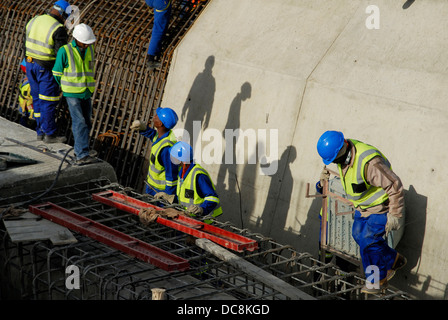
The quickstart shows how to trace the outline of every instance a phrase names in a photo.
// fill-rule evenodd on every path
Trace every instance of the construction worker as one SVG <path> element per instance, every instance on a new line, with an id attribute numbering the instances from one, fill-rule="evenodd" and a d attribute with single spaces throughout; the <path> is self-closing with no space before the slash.
<path id="1" fill-rule="evenodd" d="M 75 165 L 82 165 L 97 162 L 97 158 L 90 155 L 89 138 L 90 130 L 92 126 L 91 121 L 92 112 L 91 97 L 95 89 L 94 68 L 94 48 L 93 43 L 97 40 L 92 30 L 87 24 L 77 24 L 73 31 L 73 36 L 74 40 L 60 49 L 52 72 L 54 77 L 61 88 L 67 103 L 72 121 L 72 131 L 74 139 L 74 151 L 76 158 Z"/>
<path id="2" fill-rule="evenodd" d="M 169 148 L 174 145 L 177 141 L 176 137 L 171 129 L 177 124 L 178 117 L 175 111 L 170 108 L 157 108 L 153 121 L 155 129 L 151 128 L 141 120 L 135 120 L 131 126 L 131 130 L 138 130 L 140 134 L 148 138 L 152 141 L 146 185 L 146 193 L 161 198 L 167 198 L 167 200 L 172 202 L 176 193 L 178 166 L 172 163 L 170 159 Z"/>
<path id="3" fill-rule="evenodd" d="M 70 7 L 68 2 L 63 0 L 58 0 L 47 14 L 36 16 L 27 23 L 26 28 L 25 48 L 26 54 L 26 70 L 28 79 L 30 83 L 33 100 L 34 113 L 37 123 L 36 131 L 38 140 L 42 140 L 47 143 L 65 142 L 66 138 L 62 136 L 57 136 L 56 111 L 60 98 L 60 89 L 52 74 L 52 70 L 59 48 L 66 44 L 68 40 L 68 36 L 64 24 L 69 15 Z"/>
<path id="4" fill-rule="evenodd" d="M 30 128 L 35 126 L 34 112 L 33 107 L 33 100 L 31 94 L 31 89 L 28 78 L 26 76 L 26 61 L 24 58 L 20 65 L 21 70 L 23 71 L 25 75 L 20 85 L 19 100 L 19 106 L 21 115 L 21 119 L 19 120 L 20 124 L 26 127 Z"/>
<path id="5" fill-rule="evenodd" d="M 193 161 L 193 149 L 188 143 L 181 141 L 171 147 L 170 154 L 173 161 L 177 161 L 180 165 L 176 197 L 175 201 L 179 203 L 185 208 L 187 213 L 194 217 L 204 217 L 209 216 L 215 218 L 223 213 L 218 196 L 214 185 L 207 171 L 201 166 Z M 212 223 L 213 219 L 205 219 L 204 223 Z"/>
<path id="6" fill-rule="evenodd" d="M 167 30 L 171 14 L 172 6 L 172 0 L 145 0 L 146 4 L 153 9 L 154 13 L 153 28 L 152 27 L 151 37 L 147 53 L 147 59 L 146 63 L 148 67 L 151 71 L 156 68 L 160 67 L 160 61 L 157 61 L 157 57 L 160 53 L 161 49 L 161 44 Z"/>
<path id="7" fill-rule="evenodd" d="M 353 139 L 345 139 L 343 133 L 338 131 L 325 131 L 317 142 L 317 150 L 325 165 L 335 163 L 338 168 L 342 185 L 348 198 L 355 208 L 354 222 L 352 229 L 352 236 L 359 246 L 364 272 L 368 281 L 361 291 L 367 293 L 378 293 L 386 286 L 388 281 L 394 276 L 396 271 L 406 264 L 406 258 L 389 246 L 384 238 L 393 230 L 397 230 L 400 226 L 399 221 L 403 214 L 404 206 L 404 195 L 402 183 L 399 177 L 393 172 L 390 164 L 386 157 L 375 147 Z M 316 187 L 321 188 L 323 179 L 328 180 L 330 173 L 324 168 Z M 374 265 L 379 271 L 379 277 L 372 274 Z M 375 278 L 379 278 L 379 283 L 374 282 Z"/>

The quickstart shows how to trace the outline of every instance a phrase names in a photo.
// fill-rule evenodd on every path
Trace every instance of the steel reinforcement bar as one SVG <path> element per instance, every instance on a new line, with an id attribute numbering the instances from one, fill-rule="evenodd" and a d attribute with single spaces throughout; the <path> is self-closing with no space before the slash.
<path id="1" fill-rule="evenodd" d="M 112 165 L 116 170 L 118 179 L 122 185 L 129 185 L 143 187 L 143 178 L 147 169 L 147 158 L 150 143 L 145 138 L 131 132 L 130 126 L 134 119 L 141 119 L 151 123 L 154 110 L 161 105 L 165 85 L 173 53 L 178 44 L 205 7 L 209 1 L 176 0 L 172 2 L 172 12 L 167 34 L 162 44 L 161 67 L 152 72 L 147 69 L 145 62 L 153 24 L 153 11 L 143 1 L 109 0 L 74 0 L 69 3 L 79 8 L 80 22 L 91 26 L 97 38 L 95 45 L 96 58 L 95 65 L 96 88 L 92 97 L 93 117 L 93 126 L 91 132 L 91 146 L 98 151 L 98 156 Z M 19 65 L 25 56 L 24 45 L 24 35 L 27 22 L 35 16 L 46 12 L 53 6 L 53 1 L 43 0 L 30 1 L 12 0 L 0 0 L 0 86 L 0 116 L 15 122 L 19 120 L 18 104 L 19 86 L 24 76 Z M 74 143 L 71 131 L 71 120 L 63 98 L 57 110 L 59 133 L 67 136 L 69 145 Z M 72 29 L 68 29 L 70 41 Z"/>

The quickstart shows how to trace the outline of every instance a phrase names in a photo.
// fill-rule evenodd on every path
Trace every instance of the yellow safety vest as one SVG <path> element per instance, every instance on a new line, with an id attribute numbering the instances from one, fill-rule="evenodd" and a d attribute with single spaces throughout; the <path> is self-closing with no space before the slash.
<path id="1" fill-rule="evenodd" d="M 22 83 L 20 88 L 19 101 L 19 105 L 22 113 L 24 114 L 29 113 L 29 118 L 33 120 L 33 99 L 31 95 L 31 88 L 28 80 L 25 78 Z"/>
<path id="2" fill-rule="evenodd" d="M 349 140 L 354 144 L 356 151 L 354 162 L 352 166 L 350 166 L 344 176 L 342 172 L 342 168 L 339 163 L 338 166 L 342 184 L 348 199 L 352 202 L 354 206 L 364 209 L 378 205 L 384 202 L 388 199 L 388 195 L 382 188 L 369 185 L 365 178 L 365 167 L 366 163 L 378 155 L 383 158 L 388 166 L 392 169 L 390 164 L 386 157 L 377 149 L 374 147 L 359 141 L 352 139 Z"/>
<path id="3" fill-rule="evenodd" d="M 212 216 L 216 217 L 222 214 L 222 209 L 219 198 L 212 196 L 208 196 L 204 198 L 201 198 L 196 190 L 196 183 L 198 175 L 205 174 L 212 181 L 207 171 L 198 164 L 194 164 L 194 166 L 189 172 L 182 182 L 179 178 L 177 189 L 177 195 L 179 203 L 187 209 L 192 204 L 201 205 L 205 200 L 215 202 L 218 204 L 213 211 Z M 213 222 L 210 220 L 206 220 L 203 222 L 209 223 Z M 213 182 L 211 182 L 214 190 L 216 190 Z"/>
<path id="4" fill-rule="evenodd" d="M 157 134 L 153 139 L 153 144 L 151 148 L 150 161 L 148 172 L 147 179 L 148 184 L 154 187 L 159 190 L 165 190 L 165 186 L 175 186 L 178 181 L 166 181 L 166 176 L 165 167 L 160 163 L 159 158 L 160 153 L 163 148 L 167 147 L 171 147 L 178 141 L 171 129 L 168 135 L 156 143 L 155 142 L 159 136 Z"/>
<path id="5" fill-rule="evenodd" d="M 39 60 L 48 61 L 56 60 L 56 53 L 54 50 L 54 45 L 53 34 L 58 28 L 63 26 L 60 22 L 50 15 L 45 14 L 45 15 L 38 16 L 32 19 L 27 23 L 26 30 L 26 40 L 25 44 L 26 48 L 26 55 Z"/>
<path id="6" fill-rule="evenodd" d="M 93 45 L 89 45 L 86 50 L 84 60 L 77 49 L 73 47 L 72 43 L 69 43 L 61 48 L 65 49 L 68 59 L 68 67 L 64 68 L 64 72 L 61 76 L 61 88 L 64 93 L 83 93 L 86 89 L 93 93 L 95 89 L 94 68 L 94 50 Z"/>

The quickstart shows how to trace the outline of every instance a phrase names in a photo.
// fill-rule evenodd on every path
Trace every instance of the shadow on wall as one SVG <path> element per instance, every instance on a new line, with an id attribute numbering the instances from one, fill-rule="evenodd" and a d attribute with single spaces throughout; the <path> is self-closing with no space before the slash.
<path id="1" fill-rule="evenodd" d="M 182 140 L 189 142 L 193 148 L 193 150 L 196 150 L 197 136 L 194 135 L 193 126 L 193 121 L 199 121 L 202 126 L 202 130 L 204 130 L 208 127 L 215 96 L 216 88 L 216 82 L 212 72 L 215 61 L 215 56 L 209 56 L 206 61 L 202 72 L 197 75 L 191 87 L 181 113 L 181 119 L 185 124 L 184 128 L 186 134 L 190 134 L 188 137 L 184 136 Z"/>
<path id="2" fill-rule="evenodd" d="M 246 82 L 242 84 L 240 92 L 238 92 L 232 101 L 229 109 L 227 121 L 222 134 L 225 142 L 225 146 L 217 178 L 216 188 L 222 204 L 224 213 L 226 210 L 226 203 L 230 203 L 235 204 L 235 201 L 239 201 L 240 218 L 241 228 L 244 224 L 243 219 L 243 210 L 245 211 L 252 206 L 249 202 L 246 208 L 242 208 L 242 193 L 240 182 L 254 181 L 255 177 L 255 165 L 245 164 L 250 167 L 245 171 L 243 180 L 239 182 L 237 175 L 237 170 L 236 145 L 239 138 L 237 129 L 241 129 L 240 119 L 242 103 L 251 97 L 252 93 L 252 88 L 250 82 Z M 225 129 L 232 131 L 234 134 L 226 136 Z M 245 201 L 248 199 L 253 199 L 253 195 L 248 198 L 244 197 Z"/>
<path id="3" fill-rule="evenodd" d="M 427 197 L 418 193 L 414 187 L 410 185 L 409 190 L 405 190 L 405 197 L 406 213 L 405 228 L 403 236 L 397 247 L 397 251 L 406 256 L 408 262 L 401 272 L 398 272 L 395 279 L 390 283 L 395 284 L 401 289 L 415 296 L 420 299 L 426 299 L 439 298 L 448 299 L 448 285 L 441 283 L 429 276 L 424 276 L 419 274 L 419 270 L 422 258 L 421 256 L 425 233 L 427 214 Z M 441 291 L 437 298 L 433 296 L 433 292 Z M 432 295 L 427 292 L 431 288 Z"/>
<path id="4" fill-rule="evenodd" d="M 290 145 L 283 152 L 277 164 L 268 164 L 260 165 L 261 169 L 275 167 L 273 168 L 278 168 L 275 174 L 271 175 L 271 181 L 265 203 L 263 212 L 256 222 L 256 227 L 264 236 L 273 236 L 277 230 L 282 233 L 285 228 L 287 217 L 292 197 L 294 181 L 290 166 L 295 160 L 297 156 L 297 151 L 294 146 Z M 279 202 L 281 199 L 281 205 Z"/>

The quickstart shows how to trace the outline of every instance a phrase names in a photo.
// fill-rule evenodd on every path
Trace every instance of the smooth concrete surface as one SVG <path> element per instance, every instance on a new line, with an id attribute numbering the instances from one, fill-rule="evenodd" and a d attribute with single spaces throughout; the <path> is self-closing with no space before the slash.
<path id="1" fill-rule="evenodd" d="M 448 2 L 436 0 L 415 1 L 311 0 L 212 0 L 176 50 L 164 94 L 162 106 L 174 107 L 180 117 L 175 134 L 195 145 L 195 157 L 210 173 L 216 184 L 224 210 L 222 218 L 244 227 L 317 255 L 320 200 L 305 197 L 307 183 L 311 184 L 312 194 L 323 164 L 316 150 L 316 141 L 325 130 L 340 130 L 349 138 L 354 138 L 376 146 L 389 158 L 395 171 L 402 179 L 406 194 L 406 223 L 404 236 L 396 248 L 408 258 L 408 265 L 391 280 L 391 284 L 421 299 L 448 299 L 448 236 L 448 217 L 445 213 L 448 171 L 445 164 L 448 152 L 444 145 L 447 137 L 448 69 Z M 241 129 L 238 141 L 246 140 L 244 162 L 236 163 L 232 156 L 233 140 L 223 136 L 224 129 Z M 370 10 L 370 4 L 379 10 L 379 20 L 370 20 L 377 12 Z M 379 29 L 368 28 L 370 22 L 379 22 Z M 201 126 L 192 126 L 195 119 Z M 187 130 L 191 138 L 183 133 L 182 129 Z"/>
<path id="2" fill-rule="evenodd" d="M 117 181 L 114 169 L 111 165 L 103 161 L 92 164 L 80 166 L 76 166 L 66 161 L 62 163 L 65 153 L 68 152 L 67 160 L 74 156 L 73 149 L 68 145 L 60 143 L 50 144 L 46 144 L 41 141 L 37 141 L 35 131 L 0 117 L 0 152 L 13 154 L 36 161 L 35 164 L 20 165 L 16 164 L 9 165 L 6 170 L 0 171 L 0 199 L 41 191 L 43 192 L 51 186 L 55 180 L 60 167 L 60 172 L 55 187 L 58 187 L 80 183 L 104 177 L 113 182 Z M 48 152 L 41 152 L 35 149 L 44 150 L 45 148 Z"/>

